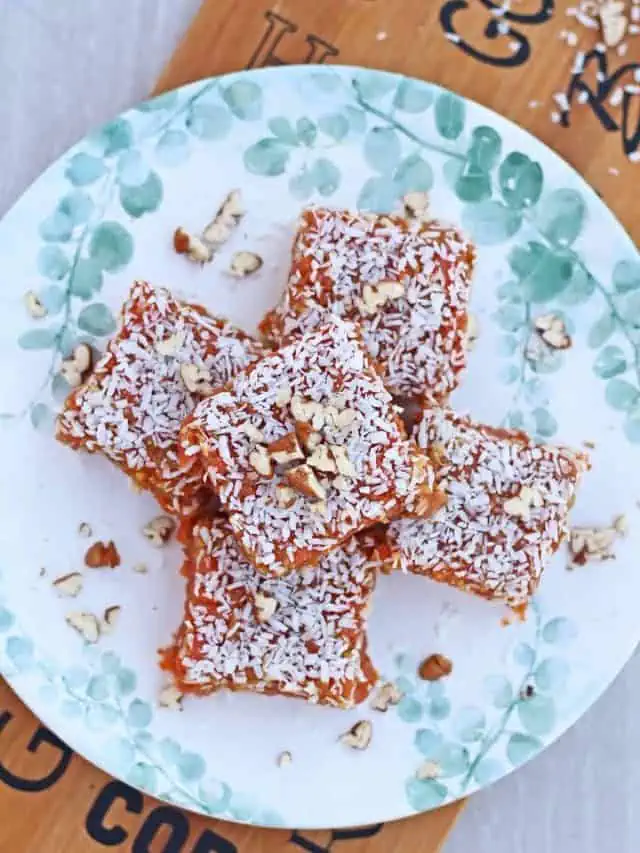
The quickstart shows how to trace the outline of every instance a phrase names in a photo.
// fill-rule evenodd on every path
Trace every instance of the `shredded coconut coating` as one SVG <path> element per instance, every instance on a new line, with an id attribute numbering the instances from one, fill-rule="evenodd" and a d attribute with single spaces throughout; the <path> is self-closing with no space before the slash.
<path id="1" fill-rule="evenodd" d="M 435 221 L 419 222 L 395 216 L 378 216 L 319 208 L 304 211 L 295 242 L 289 282 L 281 303 L 264 318 L 259 328 L 267 339 L 277 344 L 292 334 L 306 331 L 318 325 L 327 310 L 342 318 L 360 324 L 367 351 L 382 365 L 384 382 L 394 395 L 414 399 L 425 395 L 442 404 L 456 386 L 466 361 L 467 308 L 475 259 L 475 248 L 458 230 Z M 390 299 L 372 311 L 367 308 L 363 296 L 366 285 L 377 285 L 382 281 L 401 282 L 404 288 L 404 296 Z"/>
<path id="2" fill-rule="evenodd" d="M 225 321 L 211 316 L 200 306 L 175 300 L 167 290 L 153 287 L 145 282 L 135 282 L 121 312 L 121 329 L 111 341 L 88 381 L 69 396 L 58 419 L 57 438 L 75 449 L 102 453 L 136 481 L 140 487 L 151 491 L 166 511 L 178 514 L 187 514 L 197 509 L 204 497 L 201 468 L 178 459 L 177 440 L 180 424 L 194 408 L 200 397 L 189 392 L 180 375 L 181 365 L 192 364 L 209 371 L 211 385 L 223 386 L 240 370 L 264 353 L 264 347 Z"/>
<path id="3" fill-rule="evenodd" d="M 187 543 L 184 573 L 188 579 L 185 615 L 174 645 L 163 654 L 163 666 L 172 672 L 177 687 L 184 693 L 207 694 L 223 688 L 299 697 L 310 702 L 347 708 L 365 700 L 379 677 L 367 653 L 366 617 L 375 583 L 375 570 L 354 539 L 324 558 L 318 566 L 277 579 L 260 576 L 242 554 L 226 519 L 198 522 L 188 536 L 180 535 Z M 268 619 L 261 615 L 256 603 L 268 604 Z"/>
<path id="4" fill-rule="evenodd" d="M 425 575 L 491 599 L 502 599 L 515 608 L 523 608 L 538 586 L 545 564 L 567 534 L 567 518 L 580 477 L 590 466 L 588 455 L 565 448 L 536 444 L 523 432 L 480 425 L 446 410 L 425 410 L 415 432 L 418 445 L 430 448 L 430 455 L 437 468 L 437 481 L 447 496 L 447 504 L 429 519 L 406 519 L 393 521 L 386 533 L 386 544 L 376 552 L 390 567 Z M 508 502 L 524 493 L 534 503 L 521 515 L 516 514 L 520 506 Z"/>
<path id="5" fill-rule="evenodd" d="M 227 387 L 200 403 L 182 428 L 180 442 L 184 460 L 202 457 L 211 485 L 221 501 L 244 553 L 260 572 L 277 576 L 313 563 L 358 531 L 403 513 L 430 514 L 440 504 L 442 495 L 434 490 L 434 474 L 427 458 L 407 436 L 389 394 L 366 354 L 354 327 L 328 315 L 325 324 L 260 360 L 235 377 Z M 291 506 L 280 506 L 278 490 L 289 485 L 285 471 L 276 466 L 271 477 L 256 471 L 251 462 L 258 434 L 262 448 L 287 435 L 300 426 L 294 414 L 296 399 L 320 404 L 311 424 L 325 445 L 341 448 L 352 468 L 350 478 L 316 472 L 326 496 L 318 501 L 294 492 Z M 349 423 L 337 424 L 333 418 L 346 412 Z"/>

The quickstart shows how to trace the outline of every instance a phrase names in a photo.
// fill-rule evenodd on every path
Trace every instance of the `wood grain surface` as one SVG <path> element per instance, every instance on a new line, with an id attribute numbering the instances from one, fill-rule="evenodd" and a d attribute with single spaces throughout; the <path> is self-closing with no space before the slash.
<path id="1" fill-rule="evenodd" d="M 562 27 L 551 0 L 514 0 L 511 13 L 501 14 L 490 0 L 439 2 L 430 0 L 225 0 L 207 0 L 157 83 L 157 92 L 215 73 L 282 63 L 317 62 L 365 65 L 398 71 L 436 82 L 489 106 L 528 129 L 567 159 L 597 189 L 637 241 L 640 236 L 637 208 L 640 167 L 634 156 L 640 147 L 638 94 L 632 92 L 615 106 L 610 101 L 615 88 L 640 77 L 640 39 L 633 40 L 625 57 L 608 51 L 606 68 L 593 50 L 599 34 L 587 33 L 584 48 L 590 65 L 598 63 L 599 79 L 591 67 L 583 77 L 571 75 L 576 52 L 559 39 Z M 274 853 L 281 850 L 348 853 L 436 853 L 463 805 L 458 804 L 402 822 L 348 832 L 299 833 L 277 830 L 259 830 L 201 818 L 157 802 L 108 777 L 79 758 L 31 715 L 4 683 L 0 685 L 0 853 L 82 853 L 114 848 L 140 853 Z M 553 93 L 564 93 L 572 103 L 571 113 L 563 117 L 561 98 L 556 123 L 550 121 L 548 103 Z M 578 104 L 576 97 L 581 87 L 591 93 Z"/>

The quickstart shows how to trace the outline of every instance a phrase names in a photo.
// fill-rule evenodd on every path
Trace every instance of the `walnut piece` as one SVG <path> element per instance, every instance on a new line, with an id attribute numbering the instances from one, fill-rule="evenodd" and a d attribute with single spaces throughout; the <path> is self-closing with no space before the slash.
<path id="1" fill-rule="evenodd" d="M 274 614 L 278 606 L 278 603 L 276 599 L 262 593 L 256 593 L 254 600 L 256 608 L 258 622 L 263 623 L 268 622 Z"/>
<path id="2" fill-rule="evenodd" d="M 371 704 L 372 709 L 382 712 L 386 712 L 390 706 L 395 706 L 400 702 L 404 695 L 393 682 L 388 682 L 381 685 Z"/>
<path id="3" fill-rule="evenodd" d="M 84 562 L 87 567 L 95 569 L 102 568 L 115 568 L 119 566 L 121 562 L 120 556 L 114 542 L 111 539 L 108 543 L 98 541 L 92 544 L 85 553 Z"/>
<path id="4" fill-rule="evenodd" d="M 543 503 L 543 498 L 540 492 L 533 488 L 522 485 L 519 495 L 513 497 L 505 501 L 503 508 L 507 514 L 525 521 L 529 520 L 532 509 L 542 507 Z"/>
<path id="5" fill-rule="evenodd" d="M 168 684 L 162 687 L 158 695 L 158 704 L 160 707 L 172 710 L 182 710 L 183 693 L 174 685 Z"/>
<path id="6" fill-rule="evenodd" d="M 239 190 L 233 190 L 226 196 L 212 221 L 206 226 L 202 234 L 202 239 L 214 252 L 230 238 L 232 232 L 239 223 L 245 212 L 242 204 Z"/>
<path id="7" fill-rule="evenodd" d="M 428 218 L 429 206 L 429 197 L 427 192 L 421 191 L 413 191 L 406 194 L 402 199 L 403 207 L 403 211 L 406 218 L 422 220 Z"/>
<path id="8" fill-rule="evenodd" d="M 257 443 L 262 443 L 264 440 L 264 433 L 248 420 L 240 425 L 240 430 L 251 440 Z"/>
<path id="9" fill-rule="evenodd" d="M 415 775 L 417 779 L 421 780 L 434 779 L 440 776 L 442 772 L 442 768 L 437 762 L 430 760 L 425 760 L 418 768 Z"/>
<path id="10" fill-rule="evenodd" d="M 237 252 L 232 256 L 229 269 L 230 274 L 239 278 L 248 276 L 258 271 L 263 266 L 263 260 L 257 253 L 244 250 Z"/>
<path id="11" fill-rule="evenodd" d="M 296 434 L 302 446 L 307 452 L 312 453 L 322 442 L 322 435 L 318 432 L 314 430 L 311 424 L 295 421 L 295 428 Z"/>
<path id="12" fill-rule="evenodd" d="M 291 398 L 291 412 L 296 422 L 307 423 L 311 423 L 314 430 L 320 430 L 325 424 L 324 408 L 321 404 L 314 401 L 306 401 L 301 396 L 296 395 Z"/>
<path id="13" fill-rule="evenodd" d="M 67 624 L 75 630 L 87 643 L 94 644 L 97 642 L 100 636 L 100 623 L 97 617 L 93 613 L 76 611 L 68 614 L 65 618 Z"/>
<path id="14" fill-rule="evenodd" d="M 159 515 L 146 524 L 142 530 L 143 535 L 153 547 L 160 548 L 166 545 L 169 541 L 175 530 L 176 526 L 175 520 L 168 516 L 164 515 Z"/>
<path id="15" fill-rule="evenodd" d="M 287 751 L 283 751 L 277 758 L 277 763 L 278 767 L 285 767 L 291 765 L 293 760 L 291 752 Z"/>
<path id="16" fill-rule="evenodd" d="M 70 357 L 66 359 L 61 363 L 60 374 L 70 387 L 75 388 L 81 385 L 88 377 L 91 371 L 93 364 L 93 354 L 90 346 L 84 342 L 75 347 Z"/>
<path id="17" fill-rule="evenodd" d="M 179 227 L 174 231 L 173 242 L 174 249 L 177 254 L 184 255 L 193 262 L 202 264 L 210 262 L 213 257 L 213 249 L 197 236 L 191 234 L 181 227 Z"/>
<path id="18" fill-rule="evenodd" d="M 321 443 L 310 455 L 307 460 L 308 465 L 318 471 L 325 473 L 336 473 L 338 470 L 334 459 L 327 444 Z"/>
<path id="19" fill-rule="evenodd" d="M 35 319 L 41 319 L 47 315 L 48 311 L 38 296 L 33 290 L 29 290 L 25 295 L 24 299 L 26 308 L 30 316 Z"/>
<path id="20" fill-rule="evenodd" d="M 290 486 L 297 492 L 307 497 L 314 498 L 321 501 L 326 499 L 326 493 L 324 488 L 317 478 L 315 473 L 311 467 L 307 464 L 302 464 L 287 470 L 284 475 Z"/>
<path id="21" fill-rule="evenodd" d="M 279 465 L 285 465 L 296 462 L 303 461 L 305 456 L 300 445 L 295 430 L 278 439 L 267 445 L 267 450 L 273 461 Z"/>
<path id="22" fill-rule="evenodd" d="M 418 674 L 421 679 L 428 681 L 436 681 L 451 674 L 453 667 L 451 660 L 444 655 L 436 653 L 429 656 L 422 661 L 418 668 Z"/>
<path id="23" fill-rule="evenodd" d="M 200 367 L 194 364 L 188 363 L 180 365 L 180 376 L 185 386 L 190 393 L 202 396 L 210 396 L 213 392 L 213 387 L 211 383 L 211 375 L 209 370 L 205 366 Z"/>
<path id="24" fill-rule="evenodd" d="M 264 445 L 258 444 L 254 448 L 250 453 L 248 459 L 251 466 L 260 475 L 270 479 L 273 475 L 273 461 L 267 449 Z"/>
<path id="25" fill-rule="evenodd" d="M 581 566 L 592 560 L 603 561 L 615 558 L 614 545 L 616 539 L 626 535 L 628 528 L 626 516 L 620 515 L 615 518 L 610 526 L 598 527 L 575 527 L 570 529 L 568 544 L 570 556 L 570 567 Z"/>
<path id="26" fill-rule="evenodd" d="M 351 748 L 359 750 L 364 750 L 370 745 L 372 737 L 372 725 L 370 721 L 366 720 L 361 720 L 355 724 L 352 728 L 340 736 L 340 742 Z"/>
<path id="27" fill-rule="evenodd" d="M 60 596 L 73 598 L 79 595 L 83 588 L 83 576 L 79 573 L 75 572 L 59 577 L 52 582 L 52 585 Z"/>
<path id="28" fill-rule="evenodd" d="M 106 608 L 104 612 L 102 621 L 101 632 L 105 634 L 111 633 L 115 627 L 119 618 L 122 607 L 115 605 Z"/>
<path id="29" fill-rule="evenodd" d="M 292 489 L 279 483 L 276 488 L 276 501 L 279 507 L 286 509 L 292 506 L 296 500 L 296 492 Z"/>
<path id="30" fill-rule="evenodd" d="M 353 478 L 357 475 L 355 469 L 349 458 L 347 450 L 344 446 L 331 444 L 329 448 L 335 462 L 338 473 L 343 477 L 348 478 Z"/>
<path id="31" fill-rule="evenodd" d="M 362 298 L 359 303 L 362 310 L 367 314 L 372 314 L 376 313 L 378 309 L 389 301 L 402 297 L 406 291 L 403 282 L 393 281 L 382 281 L 375 285 L 365 284 L 362 291 Z"/>
<path id="32" fill-rule="evenodd" d="M 561 317 L 551 314 L 545 314 L 537 317 L 534 321 L 534 328 L 544 342 L 553 350 L 564 350 L 571 347 L 572 341 L 567 332 L 565 324 Z"/>

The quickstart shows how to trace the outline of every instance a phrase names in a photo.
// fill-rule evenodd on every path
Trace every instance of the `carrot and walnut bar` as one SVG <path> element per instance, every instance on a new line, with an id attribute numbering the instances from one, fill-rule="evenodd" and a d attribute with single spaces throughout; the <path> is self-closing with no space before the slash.
<path id="1" fill-rule="evenodd" d="M 150 490 L 166 511 L 185 515 L 196 509 L 204 498 L 201 470 L 190 463 L 186 465 L 178 457 L 177 439 L 180 425 L 203 395 L 224 384 L 240 370 L 265 352 L 262 346 L 224 321 L 211 316 L 200 306 L 175 300 L 167 290 L 153 287 L 145 282 L 135 282 L 122 310 L 121 327 L 87 381 L 70 395 L 58 419 L 57 438 L 75 449 L 103 453 L 134 480 L 139 487 Z"/>
<path id="2" fill-rule="evenodd" d="M 422 222 L 404 219 L 398 216 L 378 216 L 319 208 L 304 211 L 294 244 L 292 265 L 288 285 L 280 304 L 265 317 L 260 326 L 262 334 L 274 343 L 316 326 L 327 310 L 361 326 L 364 341 L 370 353 L 382 365 L 384 382 L 393 394 L 411 399 L 426 395 L 442 404 L 456 386 L 466 360 L 467 307 L 475 258 L 474 246 L 455 229 L 434 221 Z"/>
<path id="3" fill-rule="evenodd" d="M 378 675 L 367 653 L 366 616 L 375 583 L 375 571 L 354 539 L 325 557 L 318 566 L 280 578 L 266 578 L 258 574 L 242 554 L 226 519 L 220 518 L 214 521 L 199 520 L 185 538 L 184 525 L 180 535 L 186 545 L 186 559 L 183 572 L 188 578 L 184 620 L 172 647 L 163 654 L 163 666 L 171 671 L 177 687 L 184 693 L 207 694 L 223 688 L 299 697 L 311 702 L 346 708 L 363 701 L 377 681 Z"/>
<path id="4" fill-rule="evenodd" d="M 567 517 L 580 476 L 589 468 L 588 456 L 565 447 L 536 444 L 522 431 L 499 429 L 474 423 L 447 410 L 427 411 L 416 428 L 418 444 L 428 448 L 437 470 L 438 482 L 447 496 L 447 504 L 428 520 L 410 519 L 393 521 L 386 532 L 386 544 L 377 553 L 390 567 L 424 575 L 491 599 L 502 599 L 515 608 L 523 608 L 538 586 L 545 564 L 567 533 Z"/>
<path id="5" fill-rule="evenodd" d="M 405 512 L 422 515 L 431 513 L 442 497 L 433 487 L 433 472 L 427 458 L 407 436 L 390 397 L 368 357 L 353 326 L 327 315 L 326 323 L 253 364 L 238 375 L 227 386 L 200 403 L 182 427 L 180 440 L 184 460 L 201 459 L 246 557 L 265 575 L 281 575 L 314 563 L 357 531 Z"/>

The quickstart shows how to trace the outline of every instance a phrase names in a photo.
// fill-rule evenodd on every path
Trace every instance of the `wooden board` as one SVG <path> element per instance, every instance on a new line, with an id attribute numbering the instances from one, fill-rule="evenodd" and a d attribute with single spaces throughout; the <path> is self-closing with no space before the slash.
<path id="1" fill-rule="evenodd" d="M 248 67 L 298 62 L 340 62 L 395 70 L 434 81 L 487 105 L 524 126 L 568 159 L 597 189 L 637 240 L 640 235 L 640 223 L 632 215 L 639 184 L 640 164 L 631 161 L 640 147 L 640 87 L 615 107 L 608 102 L 616 85 L 633 82 L 636 71 L 640 77 L 640 37 L 631 41 L 625 57 L 598 54 L 592 50 L 595 40 L 591 31 L 586 42 L 588 72 L 572 75 L 573 53 L 558 37 L 567 24 L 563 10 L 570 4 L 543 0 L 514 0 L 511 13 L 495 14 L 499 4 L 486 0 L 264 0 L 207 0 L 160 78 L 156 93 L 201 77 Z M 159 803 L 108 777 L 79 758 L 31 715 L 4 684 L 0 682 L 0 851 L 10 853 L 95 853 L 108 847 L 140 853 L 269 853 L 302 850 L 312 853 L 437 853 L 463 805 L 457 804 L 399 823 L 340 832 L 299 833 L 279 830 L 259 830 L 201 818 Z M 564 92 L 574 108 L 556 124 L 549 120 L 553 93 Z M 586 104 L 575 104 L 580 88 L 590 87 Z M 594 78 L 592 65 L 597 64 L 601 79 Z"/>

